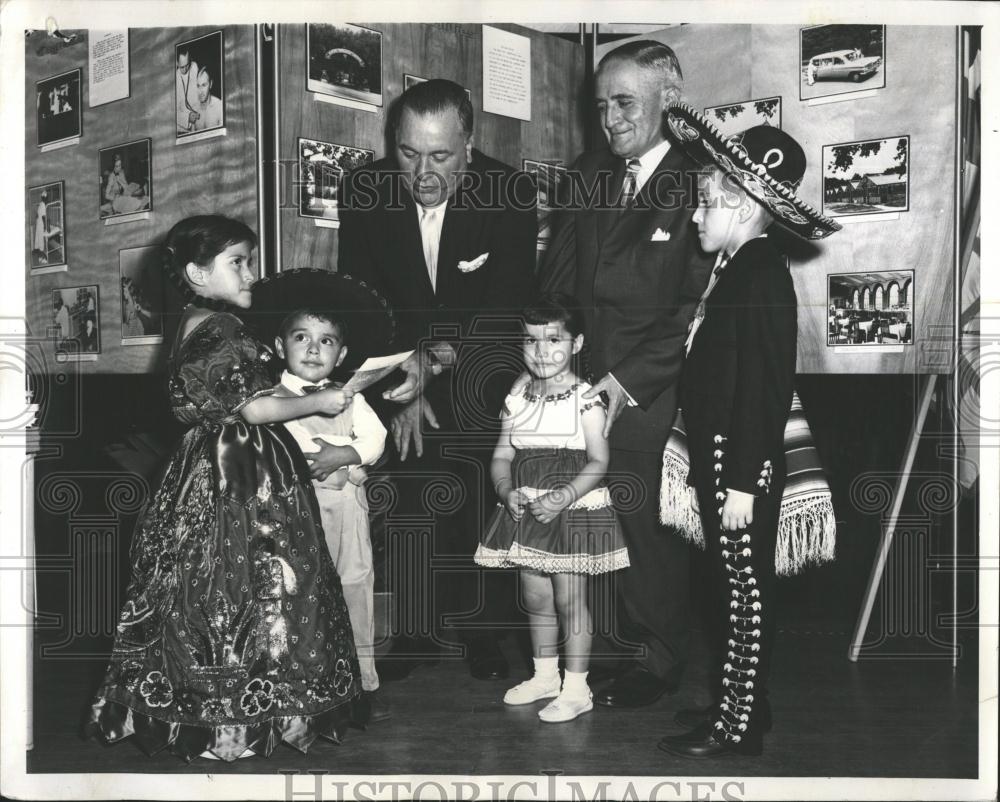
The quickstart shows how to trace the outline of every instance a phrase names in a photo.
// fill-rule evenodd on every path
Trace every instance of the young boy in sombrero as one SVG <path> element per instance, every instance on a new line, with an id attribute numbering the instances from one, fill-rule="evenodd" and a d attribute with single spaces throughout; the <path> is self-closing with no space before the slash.
<path id="1" fill-rule="evenodd" d="M 699 182 L 699 207 L 693 217 L 703 250 L 718 253 L 716 266 L 699 305 L 687 340 L 688 353 L 681 382 L 681 406 L 687 427 L 690 462 L 688 482 L 692 507 L 700 514 L 712 565 L 712 591 L 718 607 L 721 661 L 716 702 L 703 711 L 687 711 L 681 721 L 694 727 L 689 733 L 662 738 L 658 747 L 672 754 L 690 758 L 762 753 L 763 734 L 772 726 L 767 687 L 774 623 L 775 542 L 785 474 L 783 435 L 792 400 L 796 360 L 797 318 L 795 289 L 784 259 L 765 232 L 774 221 L 810 240 L 825 237 L 840 228 L 794 196 L 807 166 L 802 149 L 790 135 L 772 126 L 757 126 L 726 140 L 700 113 L 680 102 L 666 109 L 666 122 L 674 137 L 697 161 L 706 165 Z"/>
<path id="2" fill-rule="evenodd" d="M 360 392 L 355 392 L 348 406 L 338 416 L 312 415 L 284 423 L 307 458 L 327 445 L 333 450 L 329 473 L 312 466 L 313 484 L 319 505 L 323 532 L 341 582 L 357 651 L 363 692 L 369 703 L 369 722 L 389 718 L 390 710 L 375 694 L 380 685 L 374 657 L 374 570 L 365 487 L 366 467 L 374 464 L 384 452 L 386 429 Z M 254 286 L 254 305 L 260 313 L 259 326 L 272 339 L 276 352 L 286 365 L 274 396 L 301 396 L 330 386 L 341 387 L 334 374 L 339 368 L 356 367 L 365 356 L 390 353 L 391 317 L 380 298 L 362 283 L 349 276 L 316 268 L 285 271 Z"/>

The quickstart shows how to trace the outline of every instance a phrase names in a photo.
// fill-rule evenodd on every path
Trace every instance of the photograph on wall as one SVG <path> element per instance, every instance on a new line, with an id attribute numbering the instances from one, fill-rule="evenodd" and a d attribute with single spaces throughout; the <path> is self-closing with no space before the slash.
<path id="1" fill-rule="evenodd" d="M 403 73 L 403 88 L 405 92 L 413 86 L 428 81 L 428 78 L 418 76 L 406 73 Z M 472 96 L 471 91 L 467 88 L 463 87 L 466 94 L 471 103 L 472 101 Z"/>
<path id="2" fill-rule="evenodd" d="M 76 69 L 71 71 L 36 82 L 36 127 L 38 147 L 52 146 L 61 143 L 69 143 L 79 138 L 82 133 L 81 84 L 81 69 Z"/>
<path id="3" fill-rule="evenodd" d="M 828 276 L 828 346 L 913 345 L 914 271 L 887 271 L 883 272 L 836 274 Z"/>
<path id="4" fill-rule="evenodd" d="M 822 213 L 831 217 L 901 212 L 908 211 L 909 161 L 909 136 L 901 136 L 882 139 L 858 141 L 824 146 L 822 150 L 823 164 L 823 190 Z"/>
<path id="5" fill-rule="evenodd" d="M 164 303 L 163 280 L 163 249 L 157 245 L 119 250 L 121 304 L 121 341 L 123 346 L 157 344 L 163 341 L 163 307 Z"/>
<path id="6" fill-rule="evenodd" d="M 885 87 L 885 25 L 853 24 L 849 25 L 823 25 L 800 29 L 800 99 L 805 100 L 836 95 L 844 95 Z"/>
<path id="7" fill-rule="evenodd" d="M 101 353 L 99 289 L 97 285 L 82 286 L 56 289 L 52 291 L 52 306 L 50 322 L 46 329 L 47 336 L 54 341 L 57 358 L 69 358 L 89 354 L 96 355 Z"/>
<path id="8" fill-rule="evenodd" d="M 32 273 L 38 275 L 51 272 L 65 271 L 67 267 L 67 259 L 65 237 L 64 198 L 65 193 L 64 182 L 59 181 L 48 184 L 29 188 L 27 194 L 27 211 L 28 263 Z"/>
<path id="9" fill-rule="evenodd" d="M 98 153 L 100 185 L 100 219 L 139 213 L 152 210 L 151 149 L 151 139 L 145 139 L 101 149 Z"/>
<path id="10" fill-rule="evenodd" d="M 704 109 L 705 116 L 711 121 L 724 137 L 729 137 L 757 125 L 769 125 L 781 128 L 781 97 L 773 97 L 749 100 L 730 104 L 708 107 Z"/>
<path id="11" fill-rule="evenodd" d="M 557 199 L 560 186 L 567 173 L 567 168 L 558 161 L 542 161 L 522 159 L 522 170 L 532 175 L 537 186 L 537 200 L 538 232 L 536 244 L 537 250 L 546 250 L 551 235 L 551 229 L 553 209 L 557 207 Z"/>
<path id="12" fill-rule="evenodd" d="M 208 131 L 221 129 L 225 126 L 224 57 L 223 32 L 220 30 L 192 40 L 175 44 L 175 83 L 176 133 L 178 140 Z"/>
<path id="13" fill-rule="evenodd" d="M 351 24 L 306 24 L 307 53 L 307 91 L 375 106 L 382 106 L 382 32 Z"/>
<path id="14" fill-rule="evenodd" d="M 340 182 L 344 174 L 358 167 L 373 163 L 375 154 L 373 150 L 352 147 L 305 138 L 298 138 L 299 171 L 298 180 L 299 188 L 299 216 L 315 218 L 334 222 L 338 221 L 338 195 Z"/>

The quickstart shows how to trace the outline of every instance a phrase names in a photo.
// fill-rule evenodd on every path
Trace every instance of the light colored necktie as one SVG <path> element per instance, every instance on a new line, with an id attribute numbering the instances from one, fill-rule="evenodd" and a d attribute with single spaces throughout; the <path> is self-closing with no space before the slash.
<path id="1" fill-rule="evenodd" d="M 706 301 L 718 280 L 722 272 L 730 261 L 730 255 L 724 253 L 713 270 L 709 282 L 698 303 L 695 314 L 689 327 L 689 331 L 686 343 L 686 353 L 689 353 L 696 333 L 703 321 L 705 316 L 705 309 Z"/>
<path id="2" fill-rule="evenodd" d="M 623 210 L 632 208 L 636 193 L 638 172 L 641 166 L 640 160 L 636 158 L 627 160 L 625 177 L 623 185 L 621 201 L 621 208 Z"/>
<path id="3" fill-rule="evenodd" d="M 432 288 L 436 289 L 437 260 L 438 256 L 438 233 L 436 225 L 436 216 L 441 210 L 421 207 L 420 212 L 420 228 L 426 267 Z"/>

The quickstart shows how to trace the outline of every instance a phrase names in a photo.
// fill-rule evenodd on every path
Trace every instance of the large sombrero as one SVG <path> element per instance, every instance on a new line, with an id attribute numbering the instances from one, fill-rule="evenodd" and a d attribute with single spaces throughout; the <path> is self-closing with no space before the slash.
<path id="1" fill-rule="evenodd" d="M 841 229 L 841 225 L 819 213 L 795 194 L 805 173 L 806 159 L 802 149 L 792 136 L 776 127 L 767 125 L 755 126 L 726 139 L 711 122 L 689 105 L 678 102 L 668 106 L 665 113 L 668 127 L 675 138 L 695 160 L 701 163 L 713 163 L 735 180 L 773 215 L 775 220 L 800 236 L 809 239 L 821 239 Z"/>
<path id="2" fill-rule="evenodd" d="M 394 353 L 395 320 L 390 307 L 378 293 L 364 282 L 347 274 L 314 268 L 300 268 L 281 272 L 257 281 L 252 288 L 252 309 L 242 315 L 266 344 L 271 345 L 284 319 L 291 313 L 302 310 L 324 312 L 344 322 L 347 330 L 346 342 L 349 352 L 341 369 L 355 369 L 368 357 L 387 355 Z"/>

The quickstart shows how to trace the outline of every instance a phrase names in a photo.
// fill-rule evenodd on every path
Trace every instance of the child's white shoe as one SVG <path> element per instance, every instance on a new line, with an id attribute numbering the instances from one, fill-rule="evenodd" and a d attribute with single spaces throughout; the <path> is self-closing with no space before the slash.
<path id="1" fill-rule="evenodd" d="M 520 705 L 532 703 L 541 699 L 556 697 L 560 694 L 560 678 L 557 672 L 553 678 L 534 676 L 528 680 L 520 683 L 507 691 L 504 697 L 504 703 L 510 705 Z"/>
<path id="2" fill-rule="evenodd" d="M 570 721 L 593 709 L 592 694 L 588 688 L 586 695 L 568 694 L 564 691 L 538 713 L 540 720 L 550 723 L 556 723 Z"/>

